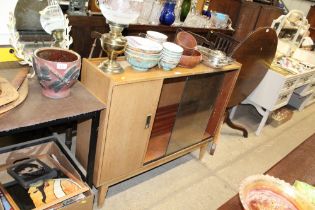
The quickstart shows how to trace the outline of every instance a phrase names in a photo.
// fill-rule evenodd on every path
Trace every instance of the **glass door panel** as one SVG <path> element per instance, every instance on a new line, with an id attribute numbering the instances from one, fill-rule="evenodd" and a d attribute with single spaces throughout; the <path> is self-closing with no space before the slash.
<path id="1" fill-rule="evenodd" d="M 211 136 L 205 132 L 208 122 L 213 110 L 213 108 L 220 90 L 224 76 L 223 74 L 218 74 L 214 75 L 212 74 L 210 75 L 201 75 L 191 76 L 187 78 L 178 109 L 174 126 L 171 133 L 166 155 L 168 155 L 187 147 L 199 142 Z"/>
<path id="2" fill-rule="evenodd" d="M 179 104 L 181 100 L 185 85 L 187 77 L 182 77 L 180 78 L 176 78 L 168 79 L 164 80 L 162 88 L 159 102 L 155 117 L 147 150 L 144 162 L 146 163 L 155 160 L 164 156 L 166 152 L 171 134 L 176 118 L 176 114 L 178 111 Z"/>

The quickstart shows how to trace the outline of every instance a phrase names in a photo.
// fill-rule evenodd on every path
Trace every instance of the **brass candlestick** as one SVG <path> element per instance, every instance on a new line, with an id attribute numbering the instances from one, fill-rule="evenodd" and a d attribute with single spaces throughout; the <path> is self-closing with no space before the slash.
<path id="1" fill-rule="evenodd" d="M 110 32 L 102 35 L 101 39 L 100 37 L 102 49 L 107 53 L 108 59 L 102 63 L 101 63 L 99 67 L 102 71 L 112 73 L 122 73 L 123 69 L 120 64 L 116 61 L 116 59 L 118 55 L 123 53 L 125 50 L 127 43 L 127 39 L 121 35 L 124 28 L 128 26 L 124 25 L 118 24 L 111 22 L 109 22 Z"/>

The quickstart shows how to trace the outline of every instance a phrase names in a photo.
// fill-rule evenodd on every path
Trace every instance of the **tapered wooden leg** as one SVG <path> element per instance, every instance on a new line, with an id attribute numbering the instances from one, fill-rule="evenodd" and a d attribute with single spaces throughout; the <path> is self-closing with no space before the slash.
<path id="1" fill-rule="evenodd" d="M 102 208 L 104 204 L 107 192 L 108 192 L 108 186 L 102 185 L 104 186 L 100 186 L 98 189 L 98 208 Z"/>
<path id="2" fill-rule="evenodd" d="M 222 127 L 223 124 L 225 120 L 227 114 L 228 114 L 225 110 L 225 112 L 219 123 L 218 127 L 215 132 L 213 139 L 212 143 L 211 141 L 210 144 L 210 148 L 209 153 L 210 155 L 214 155 L 215 149 L 216 151 L 216 146 L 219 141 L 220 134 Z"/>
<path id="3" fill-rule="evenodd" d="M 205 144 L 201 146 L 200 149 L 199 156 L 199 160 L 203 160 L 202 159 L 204 156 L 206 152 L 208 145 L 209 144 Z"/>
<path id="4" fill-rule="evenodd" d="M 210 148 L 209 153 L 210 155 L 214 155 L 214 153 L 216 149 L 216 143 L 212 142 L 210 144 Z"/>

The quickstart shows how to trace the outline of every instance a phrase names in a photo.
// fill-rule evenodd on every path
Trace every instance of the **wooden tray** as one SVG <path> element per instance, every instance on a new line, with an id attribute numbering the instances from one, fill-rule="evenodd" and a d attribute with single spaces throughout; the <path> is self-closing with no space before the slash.
<path id="1" fill-rule="evenodd" d="M 2 185 L 0 183 L 0 189 L 9 203 L 13 209 L 14 210 L 20 210 L 20 209 L 14 201 L 10 195 Z"/>
<path id="2" fill-rule="evenodd" d="M 0 77 L 0 106 L 5 105 L 15 100 L 19 97 L 19 93 L 18 92 L 11 83 L 4 78 Z"/>
<path id="3" fill-rule="evenodd" d="M 2 106 L 0 106 L 0 115 L 14 108 L 23 102 L 26 98 L 28 94 L 28 79 L 26 78 L 23 82 L 21 86 L 18 91 L 18 96 L 16 100 L 12 101 L 12 102 Z"/>
<path id="4" fill-rule="evenodd" d="M 35 210 L 39 210 L 48 209 L 53 206 L 71 198 L 82 193 L 86 192 L 90 189 L 89 188 L 86 183 L 85 183 L 74 175 L 61 165 L 58 161 L 54 159 L 50 156 L 46 154 L 36 156 L 36 158 L 40 160 L 49 166 L 49 167 L 58 169 L 63 172 L 62 173 L 66 175 L 66 177 L 72 180 L 77 183 L 80 187 L 80 189 L 75 192 L 71 193 L 68 194 L 60 198 L 56 198 L 56 199 L 46 204 L 44 204 L 39 207 L 32 209 Z M 4 171 L 9 167 L 13 165 L 11 164 L 1 165 L 1 170 Z M 16 203 L 19 201 L 15 201 Z M 12 201 L 14 201 L 13 198 Z"/>

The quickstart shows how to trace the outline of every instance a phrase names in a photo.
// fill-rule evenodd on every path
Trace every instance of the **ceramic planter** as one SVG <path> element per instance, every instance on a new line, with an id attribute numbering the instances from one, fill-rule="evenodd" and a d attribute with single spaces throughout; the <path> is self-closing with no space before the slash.
<path id="1" fill-rule="evenodd" d="M 42 86 L 42 94 L 50 98 L 62 98 L 66 97 L 70 95 L 70 88 L 76 81 L 79 76 L 80 72 L 81 64 L 81 59 L 80 55 L 73 51 L 59 48 L 39 48 L 34 52 L 33 61 L 33 67 L 36 73 L 41 86 Z"/>

